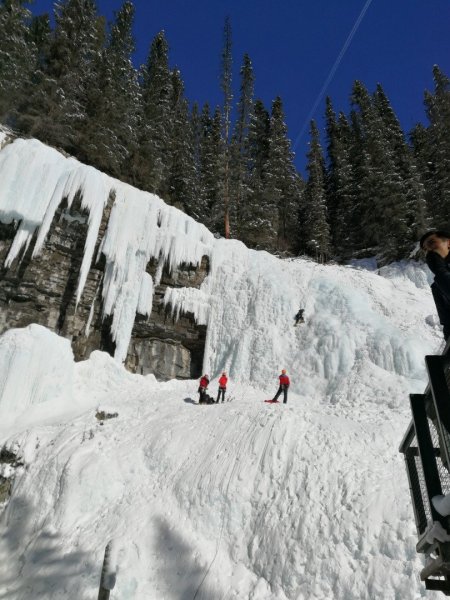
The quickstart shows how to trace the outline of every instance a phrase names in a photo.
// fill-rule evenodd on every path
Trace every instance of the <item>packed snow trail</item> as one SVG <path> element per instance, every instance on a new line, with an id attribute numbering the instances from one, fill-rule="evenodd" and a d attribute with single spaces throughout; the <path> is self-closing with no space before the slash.
<path id="1" fill-rule="evenodd" d="M 207 406 L 196 405 L 198 381 L 157 383 L 153 377 L 132 376 L 106 354 L 95 351 L 90 360 L 74 365 L 73 399 L 84 399 L 77 416 L 53 417 L 52 404 L 41 403 L 41 423 L 29 429 L 16 422 L 16 434 L 11 438 L 27 469 L 18 474 L 13 496 L 1 520 L 0 565 L 0 597 L 10 600 L 70 598 L 96 599 L 105 545 L 113 538 L 117 542 L 119 570 L 112 597 L 118 600 L 178 600 L 234 598 L 258 600 L 365 599 L 425 598 L 425 591 L 416 574 L 422 565 L 415 552 L 416 537 L 406 478 L 396 447 L 408 421 L 407 411 L 392 411 L 396 418 L 386 419 L 383 410 L 367 419 L 356 410 L 344 415 L 337 405 L 318 405 L 314 399 L 290 393 L 288 405 L 264 405 L 262 391 L 230 381 L 236 402 Z M 119 416 L 100 424 L 94 417 L 96 407 Z"/>

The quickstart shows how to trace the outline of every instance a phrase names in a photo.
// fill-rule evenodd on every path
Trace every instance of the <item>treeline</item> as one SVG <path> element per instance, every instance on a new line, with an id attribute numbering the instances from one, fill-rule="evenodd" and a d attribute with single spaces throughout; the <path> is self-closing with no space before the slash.
<path id="1" fill-rule="evenodd" d="M 52 29 L 48 15 L 32 17 L 25 0 L 0 0 L 0 120 L 21 133 L 30 135 L 65 151 L 115 177 L 161 196 L 165 201 L 180 208 L 218 234 L 240 239 L 250 246 L 294 254 L 305 253 L 319 260 L 343 260 L 356 256 L 376 255 L 384 261 L 407 256 L 419 234 L 429 224 L 450 223 L 450 80 L 435 66 L 434 71 L 435 92 L 424 95 L 429 127 L 418 125 L 407 140 L 381 86 L 371 95 L 359 81 L 353 85 L 350 113 L 336 115 L 328 98 L 326 109 L 326 147 L 323 151 L 318 126 L 312 121 L 306 183 L 297 172 L 284 118 L 282 100 L 278 96 L 269 108 L 254 96 L 254 75 L 249 55 L 243 57 L 235 104 L 232 77 L 232 41 L 230 21 L 225 21 L 221 70 L 222 105 L 216 107 L 191 105 L 186 98 L 180 70 L 170 66 L 168 44 L 162 31 L 151 42 L 147 61 L 138 71 L 132 64 L 134 3 L 126 0 L 109 26 L 99 14 L 94 0 L 65 0 L 55 4 L 55 24 Z"/>

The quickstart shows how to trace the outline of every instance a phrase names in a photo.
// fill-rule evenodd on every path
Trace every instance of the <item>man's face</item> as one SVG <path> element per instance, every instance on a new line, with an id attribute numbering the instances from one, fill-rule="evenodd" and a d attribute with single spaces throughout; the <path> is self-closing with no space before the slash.
<path id="1" fill-rule="evenodd" d="M 435 233 L 426 238 L 423 244 L 423 248 L 426 253 L 433 251 L 440 255 L 442 258 L 446 258 L 450 251 L 450 240 L 445 238 L 440 238 Z"/>

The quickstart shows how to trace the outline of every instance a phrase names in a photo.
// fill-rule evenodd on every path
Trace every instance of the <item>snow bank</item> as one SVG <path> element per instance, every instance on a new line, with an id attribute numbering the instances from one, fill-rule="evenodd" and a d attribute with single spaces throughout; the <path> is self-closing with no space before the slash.
<path id="1" fill-rule="evenodd" d="M 0 435 L 10 435 L 14 428 L 24 428 L 26 424 L 31 424 L 60 415 L 68 413 L 75 403 L 73 392 L 73 356 L 69 341 L 60 337 L 40 325 L 31 325 L 23 329 L 11 329 L 0 337 Z"/>
<path id="2" fill-rule="evenodd" d="M 389 598 L 416 599 L 426 594 L 417 574 L 423 566 L 415 551 L 416 535 L 406 476 L 396 448 L 408 419 L 392 410 L 389 419 L 380 411 L 369 413 L 358 388 L 353 395 L 354 410 L 345 415 L 339 406 L 317 406 L 312 399 L 291 393 L 287 407 L 264 405 L 262 391 L 230 381 L 231 402 L 218 406 L 195 406 L 197 381 L 156 383 L 154 379 L 131 375 L 104 353 L 95 352 L 90 360 L 74 365 L 74 395 L 98 402 L 102 398 L 119 417 L 99 423 L 91 410 L 44 428 L 35 427 L 14 436 L 27 466 L 17 477 L 12 499 L 0 520 L 0 581 L 9 600 L 57 600 L 63 584 L 66 596 L 96 599 L 105 547 L 113 537 L 116 543 L 107 572 L 116 598 L 159 600 L 235 597 L 244 600 L 369 600 Z M 213 394 L 218 384 L 215 379 L 211 385 Z M 430 600 L 439 596 L 426 592 Z"/>

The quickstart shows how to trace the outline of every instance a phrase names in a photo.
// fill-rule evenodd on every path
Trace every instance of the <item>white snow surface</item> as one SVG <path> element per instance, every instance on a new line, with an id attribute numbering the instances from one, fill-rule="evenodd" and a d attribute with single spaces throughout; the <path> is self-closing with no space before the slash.
<path id="1" fill-rule="evenodd" d="M 205 283 L 211 297 L 207 347 L 207 368 L 216 376 L 224 367 L 232 372 L 228 394 L 233 400 L 217 406 L 196 405 L 198 381 L 157 382 L 153 376 L 132 375 L 105 353 L 95 351 L 87 361 L 74 363 L 68 342 L 39 326 L 10 331 L 0 339 L 0 379 L 3 390 L 0 403 L 0 443 L 17 450 L 26 467 L 17 472 L 12 498 L 0 518 L 0 591 L 10 600 L 71 598 L 96 599 L 105 546 L 114 538 L 114 561 L 107 580 L 116 584 L 111 596 L 119 600 L 239 599 L 266 600 L 438 598 L 426 592 L 418 577 L 423 562 L 415 552 L 416 534 L 404 465 L 397 448 L 409 421 L 408 393 L 424 389 L 423 355 L 440 346 L 440 332 L 424 320 L 433 307 L 426 286 L 419 287 L 399 269 L 398 277 L 389 279 L 351 267 L 319 266 L 304 260 L 281 261 L 266 254 L 246 251 L 241 244 L 221 242 L 212 259 L 222 260 Z M 287 405 L 268 405 L 262 401 L 274 394 L 279 366 L 286 366 L 293 382 Z M 295 328 L 291 324 L 299 303 L 305 306 L 306 324 Z M 97 410 L 119 415 L 100 424 L 94 416 Z M 217 376 L 209 387 L 214 395 L 217 391 Z M 226 261 L 239 257 L 233 268 Z"/>
<path id="2" fill-rule="evenodd" d="M 410 420 L 408 394 L 423 391 L 426 381 L 423 355 L 438 351 L 442 337 L 428 285 L 427 269 L 412 261 L 376 270 L 372 261 L 346 266 L 321 266 L 305 259 L 281 260 L 263 252 L 250 251 L 237 241 L 215 240 L 207 230 L 158 199 L 114 181 L 33 142 L 36 163 L 19 139 L 0 151 L 0 219 L 21 221 L 9 260 L 15 260 L 37 230 L 42 239 L 62 194 L 72 198 L 82 186 L 92 232 L 97 228 L 99 211 L 114 189 L 115 201 L 100 251 L 106 256 L 104 295 L 105 311 L 112 315 L 119 361 L 97 350 L 84 362 L 74 363 L 69 342 L 37 325 L 5 333 L 0 339 L 0 444 L 18 453 L 25 466 L 16 471 L 11 500 L 0 516 L 0 597 L 16 600 L 96 599 L 105 546 L 114 539 L 113 561 L 108 572 L 114 600 L 328 600 L 411 600 L 440 597 L 426 591 L 418 576 L 423 564 L 414 547 L 417 540 L 405 469 L 397 447 Z M 155 378 L 129 374 L 122 366 L 135 313 L 150 314 L 154 282 L 144 272 L 150 256 L 174 266 L 183 262 L 197 264 L 205 253 L 210 259 L 211 270 L 200 289 L 169 289 L 165 300 L 176 314 L 189 310 L 207 329 L 204 370 L 211 375 L 210 393 L 217 394 L 217 379 L 223 369 L 230 374 L 228 402 L 212 406 L 196 405 L 198 381 L 157 382 Z M 280 368 L 286 368 L 292 381 L 288 404 L 268 405 L 262 401 L 274 395 Z M 88 238 L 78 291 L 94 252 L 94 232 Z M 305 308 L 305 324 L 294 327 L 294 316 L 299 308 Z M 99 423 L 96 411 L 119 415 Z"/>

